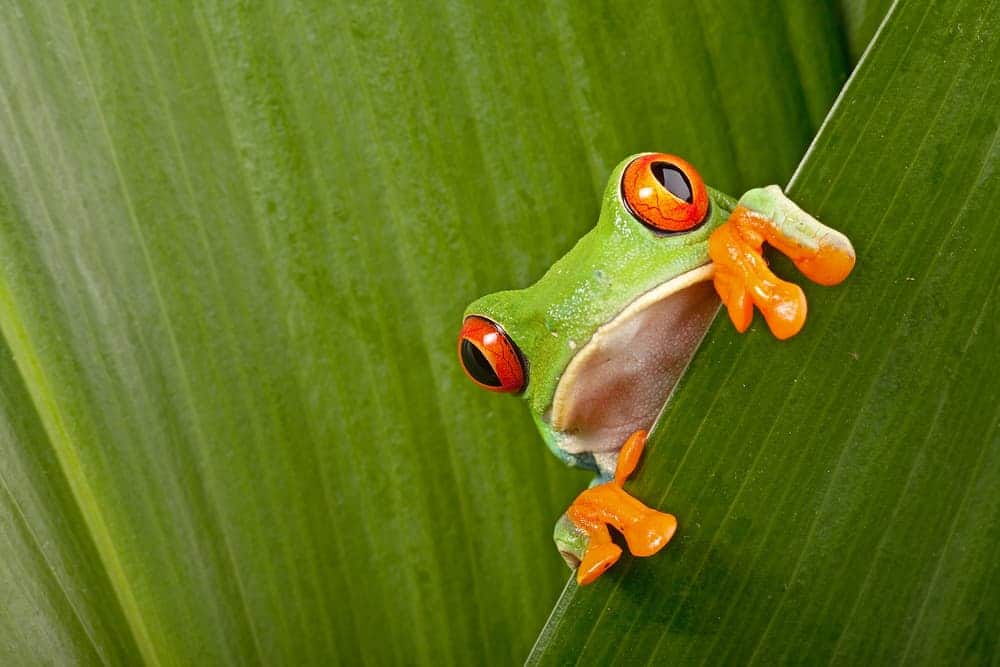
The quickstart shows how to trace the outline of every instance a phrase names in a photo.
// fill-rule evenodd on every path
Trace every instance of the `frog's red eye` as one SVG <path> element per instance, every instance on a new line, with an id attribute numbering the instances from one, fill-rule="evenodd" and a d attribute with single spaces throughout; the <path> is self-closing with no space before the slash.
<path id="1" fill-rule="evenodd" d="M 459 358 L 467 375 L 480 386 L 491 391 L 510 393 L 520 392 L 525 386 L 526 369 L 522 355 L 514 343 L 498 324 L 480 316 L 470 316 L 465 319 L 459 338 L 458 347 Z"/>
<path id="2" fill-rule="evenodd" d="M 687 231 L 704 222 L 709 211 L 709 200 L 707 190 L 697 171 L 686 161 L 676 156 L 660 153 L 640 155 L 626 166 L 622 176 L 621 187 L 622 199 L 631 213 L 645 225 L 658 231 L 667 232 Z"/>

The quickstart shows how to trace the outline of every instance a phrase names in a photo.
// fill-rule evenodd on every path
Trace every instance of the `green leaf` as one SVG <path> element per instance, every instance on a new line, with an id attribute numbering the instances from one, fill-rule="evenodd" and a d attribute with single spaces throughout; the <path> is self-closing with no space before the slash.
<path id="1" fill-rule="evenodd" d="M 802 12 L 794 0 L 763 9 L 745 2 L 591 8 L 557 1 L 530 12 L 501 3 L 324 3 L 321 9 L 280 3 L 7 3 L 0 12 L 0 319 L 5 347 L 0 369 L 0 662 L 239 663 L 508 663 L 523 658 L 566 574 L 549 538 L 552 523 L 586 481 L 548 456 L 521 404 L 481 394 L 462 378 L 452 347 L 464 304 L 482 293 L 531 281 L 594 222 L 602 185 L 613 163 L 637 149 L 666 149 L 687 155 L 726 189 L 787 177 L 847 73 L 832 8 Z"/>
<path id="2" fill-rule="evenodd" d="M 995 211 L 1000 204 L 1000 79 L 996 55 L 1000 46 L 1000 13 L 973 1 L 924 3 L 899 2 L 792 180 L 791 194 L 803 207 L 852 237 L 860 259 L 853 275 L 838 288 L 806 286 L 811 318 L 800 336 L 786 343 L 774 341 L 759 321 L 741 338 L 719 317 L 662 417 L 633 490 L 640 497 L 679 516 L 679 534 L 663 552 L 649 560 L 629 559 L 586 590 L 569 585 L 531 654 L 533 664 L 642 664 L 834 662 L 852 664 L 984 664 L 997 660 L 1000 631 L 1000 463 L 997 292 L 1000 249 Z M 779 261 L 778 274 L 795 275 L 788 262 Z"/>

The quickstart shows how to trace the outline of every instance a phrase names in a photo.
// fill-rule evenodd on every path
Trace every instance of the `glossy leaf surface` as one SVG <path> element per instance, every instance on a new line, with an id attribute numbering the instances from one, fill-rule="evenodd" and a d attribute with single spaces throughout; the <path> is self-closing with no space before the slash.
<path id="1" fill-rule="evenodd" d="M 594 223 L 603 181 L 617 160 L 640 149 L 670 150 L 687 156 L 724 189 L 787 178 L 847 74 L 833 9 L 801 11 L 801 3 L 716 2 L 594 7 L 553 1 L 526 14 L 508 3 L 58 2 L 3 2 L 0 11 L 0 323 L 5 345 L 0 371 L 0 600 L 0 662 L 217 664 L 517 662 L 526 654 L 566 575 L 549 539 L 552 523 L 587 478 L 563 469 L 545 451 L 522 404 L 480 392 L 463 378 L 453 349 L 463 306 L 481 293 L 529 283 Z"/>
<path id="2" fill-rule="evenodd" d="M 790 193 L 806 209 L 850 236 L 860 257 L 854 275 L 836 289 L 805 285 L 811 313 L 803 334 L 788 343 L 775 342 L 759 320 L 743 338 L 719 317 L 659 423 L 632 489 L 641 498 L 678 515 L 679 535 L 658 557 L 630 560 L 586 590 L 569 585 L 536 645 L 531 662 L 538 664 L 774 664 L 815 661 L 848 664 L 988 664 L 997 660 L 1000 631 L 1000 475 L 998 305 L 1000 158 L 1000 12 L 994 2 L 898 2 L 794 178 Z M 775 261 L 780 275 L 796 275 L 788 262 Z"/>

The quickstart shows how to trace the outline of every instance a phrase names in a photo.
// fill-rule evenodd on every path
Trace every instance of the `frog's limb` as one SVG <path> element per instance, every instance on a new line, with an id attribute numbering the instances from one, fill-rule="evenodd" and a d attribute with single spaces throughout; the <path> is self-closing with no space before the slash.
<path id="1" fill-rule="evenodd" d="M 566 563 L 571 569 L 576 569 L 582 560 L 587 546 L 587 533 L 573 523 L 567 515 L 563 514 L 554 526 L 553 537 L 556 547 Z"/>
<path id="2" fill-rule="evenodd" d="M 715 266 L 714 286 L 726 306 L 733 324 L 741 333 L 749 327 L 754 304 L 760 309 L 772 332 L 778 339 L 786 339 L 798 333 L 805 321 L 807 308 L 804 294 L 798 286 L 780 279 L 771 272 L 762 256 L 762 246 L 765 241 L 788 256 L 807 277 L 822 285 L 835 285 L 847 277 L 855 264 L 855 253 L 847 237 L 815 220 L 784 195 L 780 188 L 774 185 L 746 192 L 724 224 L 714 231 L 709 241 L 709 252 Z"/>
<path id="3" fill-rule="evenodd" d="M 573 502 L 565 516 L 585 538 L 585 545 L 577 572 L 577 582 L 583 586 L 595 580 L 619 558 L 622 550 L 611 541 L 608 525 L 612 526 L 622 533 L 632 554 L 638 556 L 651 556 L 664 547 L 674 535 L 677 524 L 675 516 L 651 509 L 625 491 L 621 485 L 634 469 L 644 448 L 646 431 L 638 431 L 627 439 L 621 450 L 614 479 L 585 490 Z M 557 544 L 560 529 L 557 523 Z"/>
<path id="4" fill-rule="evenodd" d="M 647 434 L 646 430 L 637 430 L 628 438 L 622 446 L 618 454 L 618 458 L 614 476 L 614 482 L 620 486 L 631 476 L 637 466 L 643 452 Z"/>
<path id="5" fill-rule="evenodd" d="M 570 569 L 576 569 L 582 560 L 588 543 L 588 534 L 582 529 L 575 525 L 565 512 L 557 522 L 554 528 L 553 537 L 557 549 Z M 611 471 L 608 475 L 600 471 L 592 480 L 587 488 L 591 488 L 607 482 L 612 478 L 615 471 L 614 463 L 612 466 Z"/>
<path id="6" fill-rule="evenodd" d="M 577 582 L 582 585 L 588 584 L 595 580 L 618 560 L 622 552 L 621 548 L 612 542 L 611 537 L 606 525 L 592 506 L 574 503 L 566 513 L 572 522 L 587 534 L 587 546 L 577 570 Z"/>
<path id="7" fill-rule="evenodd" d="M 752 320 L 754 304 L 760 309 L 771 331 L 778 339 L 785 339 L 797 333 L 804 324 L 807 306 L 804 294 L 798 286 L 779 279 L 771 272 L 761 254 L 763 239 L 757 229 L 758 217 L 743 206 L 737 206 L 727 221 L 712 234 L 709 244 L 709 252 L 715 266 L 714 282 L 717 292 L 727 308 L 731 320 L 739 332 L 745 332 Z"/>

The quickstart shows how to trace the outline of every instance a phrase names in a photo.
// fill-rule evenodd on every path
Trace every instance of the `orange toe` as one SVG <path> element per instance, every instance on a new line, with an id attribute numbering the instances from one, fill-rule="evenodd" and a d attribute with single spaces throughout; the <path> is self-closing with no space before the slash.
<path id="1" fill-rule="evenodd" d="M 716 291 L 725 305 L 731 321 L 738 332 L 742 333 L 746 331 L 752 321 L 753 313 L 753 306 L 749 294 L 739 281 L 730 276 L 717 266 L 714 281 Z"/>
<path id="2" fill-rule="evenodd" d="M 797 285 L 782 281 L 767 286 L 767 291 L 763 293 L 759 301 L 755 300 L 774 336 L 781 340 L 789 338 L 798 333 L 804 325 L 807 314 L 807 302 L 803 290 Z"/>
<path id="3" fill-rule="evenodd" d="M 827 286 L 839 284 L 850 274 L 856 264 L 856 256 L 853 248 L 848 241 L 836 238 L 831 241 L 821 243 L 818 251 L 812 254 L 795 259 L 796 266 L 807 276 L 816 283 Z"/>
<path id="4" fill-rule="evenodd" d="M 623 534 L 626 540 L 630 551 L 633 555 L 643 557 L 652 556 L 664 547 L 672 539 L 677 527 L 676 518 L 672 515 L 656 511 L 651 509 L 648 514 L 641 520 L 623 529 Z"/>
<path id="5" fill-rule="evenodd" d="M 643 452 L 647 436 L 646 430 L 638 430 L 632 433 L 622 446 L 618 456 L 614 478 L 615 483 L 620 486 L 631 476 L 637 466 Z"/>
<path id="6" fill-rule="evenodd" d="M 612 542 L 605 542 L 588 548 L 577 570 L 576 577 L 578 584 L 585 585 L 592 583 L 617 561 L 622 553 L 622 549 Z"/>

